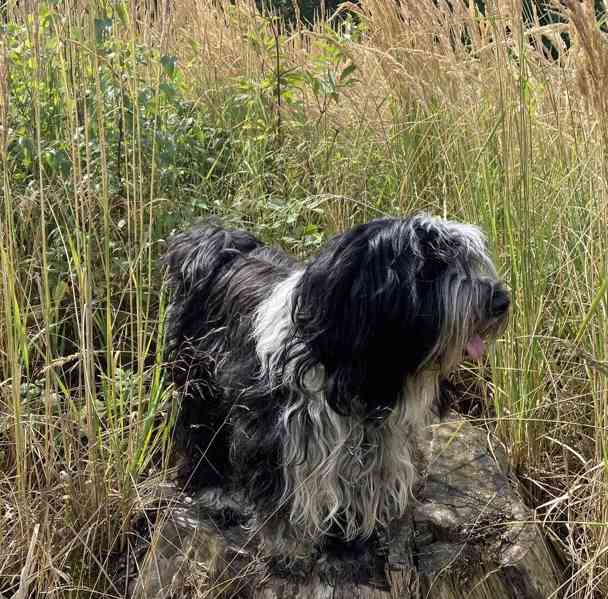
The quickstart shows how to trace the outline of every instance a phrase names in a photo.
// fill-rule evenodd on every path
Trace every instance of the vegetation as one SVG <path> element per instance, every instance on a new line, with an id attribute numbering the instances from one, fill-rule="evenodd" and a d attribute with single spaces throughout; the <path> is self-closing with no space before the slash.
<path id="1" fill-rule="evenodd" d="M 520 0 L 495 3 L 481 15 L 473 2 L 363 0 L 338 22 L 287 26 L 257 11 L 255 3 L 178 0 L 149 14 L 138 2 L 51 0 L 28 10 L 9 1 L 0 43 L 0 486 L 0 593 L 21 598 L 44 592 L 47 597 L 118 596 L 111 567 L 133 532 L 135 517 L 154 502 L 153 486 L 170 474 L 170 422 L 175 408 L 162 364 L 164 296 L 157 260 L 171 231 L 213 213 L 305 258 L 336 231 L 376 216 L 422 210 L 478 223 L 487 231 L 499 266 L 513 290 L 514 310 L 507 334 L 498 343 L 486 368 L 467 370 L 481 401 L 481 422 L 504 443 L 538 519 L 568 561 L 563 597 L 590 598 L 608 595 L 608 99 L 608 45 L 590 0 L 562 0 L 563 23 L 523 24 Z M 544 56 L 541 34 L 561 50 L 556 61 Z M 563 48 L 564 31 L 571 45 Z"/>

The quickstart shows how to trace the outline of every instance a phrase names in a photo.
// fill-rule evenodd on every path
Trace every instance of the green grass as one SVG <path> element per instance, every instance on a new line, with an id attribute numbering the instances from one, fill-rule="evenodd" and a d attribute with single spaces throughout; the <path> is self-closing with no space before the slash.
<path id="1" fill-rule="evenodd" d="M 484 424 L 502 440 L 548 535 L 560 545 L 571 566 L 565 597 L 602 597 L 608 592 L 607 385 L 608 205 L 606 159 L 606 48 L 593 22 L 574 4 L 568 25 L 574 46 L 561 63 L 549 63 L 523 41 L 517 9 L 480 17 L 458 9 L 450 15 L 431 5 L 420 15 L 414 3 L 403 2 L 404 28 L 389 0 L 363 0 L 359 26 L 350 20 L 339 35 L 323 25 L 289 36 L 243 3 L 223 11 L 208 2 L 177 0 L 170 16 L 154 24 L 142 12 L 138 24 L 130 3 L 40 3 L 33 14 L 10 6 L 0 49 L 0 151 L 3 178 L 0 217 L 0 501 L 0 593 L 43 592 L 56 597 L 113 596 L 111 561 L 125 546 L 136 516 L 152 499 L 152 485 L 170 469 L 169 432 L 174 406 L 162 364 L 163 295 L 158 258 L 170 233 L 212 213 L 304 258 L 336 231 L 377 216 L 423 210 L 479 224 L 487 231 L 495 258 L 514 295 L 512 323 L 490 358 L 489 370 L 471 373 L 483 381 Z M 448 34 L 466 25 L 471 33 L 468 48 Z"/>

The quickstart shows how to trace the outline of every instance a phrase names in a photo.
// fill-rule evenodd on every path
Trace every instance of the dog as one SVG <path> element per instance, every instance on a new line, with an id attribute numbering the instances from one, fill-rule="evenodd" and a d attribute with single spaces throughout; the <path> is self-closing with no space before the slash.
<path id="1" fill-rule="evenodd" d="M 182 402 L 176 436 L 186 452 L 194 486 L 217 486 L 242 492 L 263 522 L 271 523 L 276 552 L 289 552 L 287 538 L 313 547 L 329 536 L 349 541 L 366 538 L 407 511 L 417 476 L 414 441 L 441 396 L 441 382 L 467 358 L 481 360 L 486 344 L 500 334 L 507 320 L 510 298 L 488 254 L 485 237 L 478 227 L 421 214 L 402 219 L 378 219 L 333 237 L 317 256 L 302 264 L 244 231 L 227 229 L 216 223 L 203 224 L 173 237 L 163 260 L 172 297 L 167 316 L 167 344 L 173 382 L 179 388 Z"/>

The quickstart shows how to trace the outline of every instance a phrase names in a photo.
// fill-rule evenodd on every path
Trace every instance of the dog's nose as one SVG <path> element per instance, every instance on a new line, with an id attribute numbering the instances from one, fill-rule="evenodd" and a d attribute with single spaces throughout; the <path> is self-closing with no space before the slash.
<path id="1" fill-rule="evenodd" d="M 498 317 L 504 315 L 508 311 L 510 304 L 510 299 L 508 291 L 504 287 L 500 286 L 495 288 L 492 297 L 491 308 L 491 312 L 493 317 Z"/>

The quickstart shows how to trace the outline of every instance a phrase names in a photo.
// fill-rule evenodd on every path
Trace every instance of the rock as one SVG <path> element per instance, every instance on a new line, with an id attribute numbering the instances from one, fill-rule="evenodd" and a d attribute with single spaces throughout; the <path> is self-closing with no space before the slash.
<path id="1" fill-rule="evenodd" d="M 560 582 L 557 568 L 531 512 L 524 504 L 517 490 L 517 483 L 509 474 L 504 455 L 489 448 L 486 432 L 465 421 L 453 419 L 433 425 L 418 445 L 422 462 L 426 464 L 426 473 L 411 512 L 369 542 L 327 547 L 308 558 L 286 564 L 263 556 L 251 532 L 256 530 L 255 514 L 239 496 L 229 496 L 218 489 L 206 490 L 188 500 L 182 499 L 167 508 L 153 535 L 144 561 L 129 589 L 132 599 L 167 599 L 171 597 L 239 597 L 251 599 L 423 599 L 544 599 L 557 590 Z"/>

